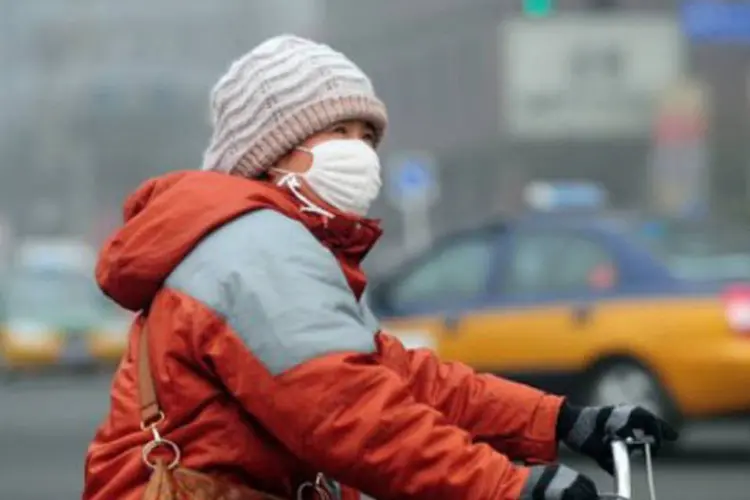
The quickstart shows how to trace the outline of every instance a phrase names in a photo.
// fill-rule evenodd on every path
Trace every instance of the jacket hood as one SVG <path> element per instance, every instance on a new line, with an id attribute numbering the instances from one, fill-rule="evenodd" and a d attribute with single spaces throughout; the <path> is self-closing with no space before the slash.
<path id="1" fill-rule="evenodd" d="M 339 213 L 332 219 L 303 214 L 296 199 L 287 190 L 265 182 L 208 171 L 188 171 L 173 173 L 147 181 L 126 199 L 123 213 L 124 225 L 110 236 L 103 246 L 96 267 L 96 279 L 102 291 L 124 308 L 135 311 L 147 308 L 165 280 L 176 267 L 205 236 L 234 218 L 256 209 L 272 208 L 290 217 L 301 221 L 321 243 L 327 246 L 338 258 L 354 292 L 359 297 L 366 284 L 366 278 L 360 267 L 360 263 L 381 235 L 378 221 L 352 217 Z"/>
<path id="2" fill-rule="evenodd" d="M 232 219 L 257 208 L 274 207 L 289 213 L 297 211 L 293 199 L 274 185 L 214 172 L 189 171 L 173 173 L 147 181 L 127 198 L 123 209 L 124 225 L 108 238 L 101 250 L 96 268 L 96 279 L 103 292 L 123 307 L 135 311 L 146 308 L 166 278 L 203 237 Z"/>

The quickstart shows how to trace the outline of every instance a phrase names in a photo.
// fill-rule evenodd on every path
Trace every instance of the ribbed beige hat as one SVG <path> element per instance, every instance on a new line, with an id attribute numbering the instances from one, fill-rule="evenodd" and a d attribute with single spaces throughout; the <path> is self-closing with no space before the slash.
<path id="1" fill-rule="evenodd" d="M 233 63 L 211 92 L 211 116 L 213 131 L 211 142 L 204 154 L 203 169 L 224 172 L 236 172 L 251 177 L 258 176 L 274 165 L 282 157 L 310 136 L 342 120 L 361 119 L 373 125 L 380 140 L 387 124 L 386 108 L 376 95 L 371 82 L 361 69 L 345 56 L 326 45 L 290 35 L 282 35 L 267 40 Z"/>

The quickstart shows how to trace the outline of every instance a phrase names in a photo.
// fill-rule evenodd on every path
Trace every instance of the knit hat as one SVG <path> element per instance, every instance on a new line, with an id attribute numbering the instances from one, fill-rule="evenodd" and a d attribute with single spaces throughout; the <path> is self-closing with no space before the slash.
<path id="1" fill-rule="evenodd" d="M 337 122 L 357 119 L 366 121 L 374 127 L 379 142 L 387 124 L 386 108 L 376 95 L 371 82 L 361 69 L 344 55 L 325 45 L 291 35 L 282 35 L 267 40 L 233 63 L 211 92 L 211 118 L 213 129 L 212 141 L 204 154 L 203 169 L 231 173 L 237 172 L 249 177 L 256 177 L 275 165 L 278 160 L 312 135 L 326 129 Z"/>

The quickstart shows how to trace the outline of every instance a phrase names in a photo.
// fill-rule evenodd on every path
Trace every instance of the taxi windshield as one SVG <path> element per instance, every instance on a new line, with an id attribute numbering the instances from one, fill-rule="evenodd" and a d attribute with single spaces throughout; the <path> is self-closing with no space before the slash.
<path id="1" fill-rule="evenodd" d="M 12 318 L 33 319 L 52 323 L 67 324 L 86 324 L 100 320 L 108 315 L 111 309 L 105 298 L 98 289 L 93 279 L 88 275 L 79 271 L 60 269 L 20 269 L 12 272 L 6 284 L 5 295 L 5 314 Z"/>
<path id="2" fill-rule="evenodd" d="M 674 226 L 656 223 L 645 223 L 635 228 L 635 237 L 666 265 L 676 278 L 693 282 L 707 282 L 740 281 L 750 280 L 750 231 L 737 226 L 700 224 Z"/>

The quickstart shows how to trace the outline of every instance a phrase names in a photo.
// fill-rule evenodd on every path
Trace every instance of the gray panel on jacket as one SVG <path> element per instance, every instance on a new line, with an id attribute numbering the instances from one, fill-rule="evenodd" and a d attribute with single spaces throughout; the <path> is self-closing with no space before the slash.
<path id="1" fill-rule="evenodd" d="M 375 350 L 373 334 L 378 325 L 367 308 L 357 302 L 335 257 L 300 223 L 271 210 L 261 210 L 244 215 L 220 228 L 204 239 L 172 273 L 166 281 L 166 286 L 186 293 L 224 317 L 253 353 L 275 376 L 309 360 L 331 353 L 342 352 L 370 353 Z"/>

